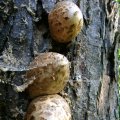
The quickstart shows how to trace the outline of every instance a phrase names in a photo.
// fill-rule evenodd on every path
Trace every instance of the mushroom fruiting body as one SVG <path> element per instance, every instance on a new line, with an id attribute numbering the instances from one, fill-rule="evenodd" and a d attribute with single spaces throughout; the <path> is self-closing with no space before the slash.
<path id="1" fill-rule="evenodd" d="M 52 38 L 56 41 L 61 43 L 65 43 L 69 42 L 75 38 L 81 30 L 83 26 L 83 16 L 81 11 L 77 5 L 72 2 L 68 1 L 61 1 L 63 2 L 58 2 L 53 9 L 49 14 L 48 18 L 50 31 L 51 33 Z"/>
<path id="2" fill-rule="evenodd" d="M 33 84 L 28 85 L 27 89 L 26 90 L 31 98 L 33 98 L 40 95 L 54 94 L 59 92 L 64 88 L 66 84 L 69 79 L 70 70 L 69 69 L 69 63 L 68 59 L 64 56 L 58 53 L 50 52 L 46 52 L 48 53 L 41 53 L 31 62 L 30 66 L 30 70 L 26 72 L 26 79 L 27 77 L 28 81 L 34 79 L 32 83 Z"/>
<path id="3" fill-rule="evenodd" d="M 29 106 L 24 120 L 71 120 L 71 113 L 69 105 L 66 101 L 65 99 L 60 96 L 56 94 L 55 95 L 51 95 L 43 96 L 37 98 L 32 101 Z"/>

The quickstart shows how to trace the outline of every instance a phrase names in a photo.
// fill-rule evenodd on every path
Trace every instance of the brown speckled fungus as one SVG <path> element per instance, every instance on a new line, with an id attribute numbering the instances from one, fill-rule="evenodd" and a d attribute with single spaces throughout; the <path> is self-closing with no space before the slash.
<path id="1" fill-rule="evenodd" d="M 68 59 L 64 56 L 58 53 L 50 52 L 46 52 L 48 53 L 41 53 L 31 62 L 30 66 L 30 70 L 26 73 L 26 77 L 28 80 L 28 81 L 33 79 L 30 78 L 34 78 L 34 81 L 29 85 L 28 86 L 26 90 L 31 98 L 38 97 L 36 96 L 42 95 L 55 94 L 60 92 L 64 88 L 66 84 L 69 79 L 70 70 L 69 69 L 69 63 Z"/>
<path id="2" fill-rule="evenodd" d="M 73 38 L 75 38 L 81 30 L 83 26 L 83 16 L 81 11 L 77 5 L 72 2 L 68 1 L 61 1 L 63 2 L 58 2 L 55 6 L 54 8 L 49 14 L 48 18 L 50 31 L 52 38 L 56 41 L 61 43 L 65 43 L 69 42 L 73 40 Z"/>
<path id="3" fill-rule="evenodd" d="M 65 99 L 64 99 L 60 96 L 56 94 L 54 95 L 41 96 L 33 100 L 30 104 L 26 113 L 25 118 L 24 120 L 71 120 L 71 113 L 70 108 L 68 104 Z"/>

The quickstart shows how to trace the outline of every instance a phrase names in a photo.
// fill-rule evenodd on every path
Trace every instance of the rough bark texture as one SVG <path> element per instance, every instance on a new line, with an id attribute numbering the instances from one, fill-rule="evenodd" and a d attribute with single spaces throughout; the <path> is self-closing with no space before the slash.
<path id="1" fill-rule="evenodd" d="M 1 0 L 0 3 L 0 64 L 0 120 L 22 120 L 26 111 L 28 105 L 30 101 L 27 96 L 25 92 L 19 93 L 13 89 L 15 85 L 21 85 L 25 82 L 24 75 L 26 67 L 33 58 L 40 52 L 53 51 L 58 52 L 67 56 L 71 63 L 71 78 L 68 84 L 65 89 L 65 91 L 69 96 L 70 100 L 70 104 L 72 112 L 73 120 L 119 120 L 118 115 L 118 99 L 117 76 L 114 74 L 117 73 L 117 57 L 116 52 L 120 44 L 120 34 L 118 30 L 118 5 L 111 0 L 73 0 L 81 9 L 83 13 L 84 19 L 84 27 L 82 31 L 78 36 L 73 43 L 69 44 L 61 44 L 54 42 L 50 36 L 47 18 L 49 12 L 54 6 L 57 1 L 58 0 Z"/>

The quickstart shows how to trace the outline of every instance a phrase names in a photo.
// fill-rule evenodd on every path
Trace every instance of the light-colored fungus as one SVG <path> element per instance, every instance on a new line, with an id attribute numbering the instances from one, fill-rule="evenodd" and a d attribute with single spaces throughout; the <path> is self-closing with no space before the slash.
<path id="1" fill-rule="evenodd" d="M 73 38 L 75 38 L 81 30 L 83 26 L 83 16 L 81 11 L 77 5 L 72 2 L 68 1 L 61 1 L 63 2 L 58 2 L 55 6 L 54 8 L 49 14 L 48 18 L 49 26 L 52 38 L 56 41 L 61 43 L 65 43 L 69 42 L 73 40 Z"/>
<path id="2" fill-rule="evenodd" d="M 31 98 L 33 98 L 40 95 L 45 95 L 59 93 L 64 88 L 66 84 L 69 79 L 70 70 L 69 69 L 69 62 L 67 58 L 65 56 L 58 53 L 50 52 L 46 52 L 48 53 L 41 53 L 31 62 L 30 67 L 31 68 L 28 72 L 27 70 L 26 77 L 29 82 L 30 82 L 31 79 L 33 81 L 32 84 L 28 85 L 27 89 L 26 90 Z"/>
<path id="3" fill-rule="evenodd" d="M 60 96 L 56 94 L 54 95 L 41 96 L 33 100 L 30 104 L 26 113 L 25 118 L 24 120 L 71 120 L 71 113 L 69 105 L 66 101 L 65 99 Z"/>

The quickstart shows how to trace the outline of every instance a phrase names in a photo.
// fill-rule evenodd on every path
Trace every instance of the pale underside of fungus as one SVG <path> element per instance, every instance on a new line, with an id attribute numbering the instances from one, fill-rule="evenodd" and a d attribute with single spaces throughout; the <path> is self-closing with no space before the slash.
<path id="1" fill-rule="evenodd" d="M 58 93 L 62 90 L 63 90 L 66 84 L 69 79 L 70 69 L 69 71 L 70 64 L 68 60 L 65 56 L 58 53 L 52 52 L 48 52 L 46 53 L 42 53 L 38 54 L 38 56 L 33 60 L 29 66 L 30 69 L 26 72 L 26 78 L 27 80 L 25 84 L 17 87 L 17 91 L 24 91 L 22 90 L 26 89 L 26 91 L 30 97 L 31 98 L 37 97 L 37 96 L 41 95 L 45 95 Z"/>
<path id="2" fill-rule="evenodd" d="M 72 2 L 68 1 L 61 1 L 63 2 L 58 2 L 53 9 L 49 14 L 48 18 L 50 31 L 51 35 L 54 40 L 58 42 L 65 43 L 69 42 L 73 40 L 73 38 L 75 38 L 81 30 L 83 26 L 83 16 L 81 11 L 77 5 Z"/>
<path id="3" fill-rule="evenodd" d="M 60 96 L 56 94 L 54 95 L 41 96 L 35 99 L 31 102 L 29 106 L 24 120 L 71 120 L 71 113 L 69 105 L 66 101 L 65 99 Z"/>

